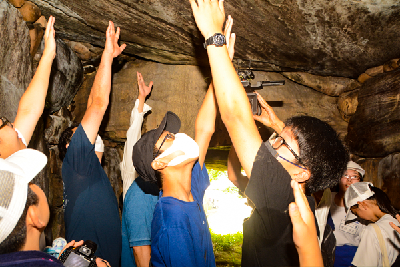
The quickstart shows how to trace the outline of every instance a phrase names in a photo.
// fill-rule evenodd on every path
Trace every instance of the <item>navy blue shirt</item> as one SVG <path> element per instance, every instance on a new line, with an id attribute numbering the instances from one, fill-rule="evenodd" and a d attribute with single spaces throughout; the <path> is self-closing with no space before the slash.
<path id="1" fill-rule="evenodd" d="M 155 208 L 152 224 L 151 235 L 152 235 L 151 252 L 151 263 L 155 266 L 180 266 L 182 267 L 195 266 L 203 267 L 208 266 L 216 266 L 208 223 L 203 208 L 203 198 L 206 188 L 210 185 L 208 174 L 204 164 L 202 170 L 198 162 L 193 167 L 191 178 L 191 188 L 194 202 L 185 202 L 172 197 L 162 197 L 160 192 L 160 198 Z"/>
<path id="2" fill-rule="evenodd" d="M 20 251 L 16 252 L 0 255 L 0 266 L 15 267 L 19 266 L 23 267 L 32 266 L 43 266 L 62 267 L 63 265 L 59 260 L 48 254 L 40 251 Z"/>
<path id="3" fill-rule="evenodd" d="M 70 142 L 62 167 L 62 175 L 64 186 L 64 206 L 65 210 L 64 215 L 67 241 L 76 240 L 91 240 L 97 244 L 97 250 L 95 255 L 108 261 L 111 266 L 119 266 L 119 262 L 121 253 L 121 224 L 117 200 L 110 182 L 100 163 L 98 158 L 95 153 L 94 144 L 91 144 L 83 128 L 80 124 Z"/>

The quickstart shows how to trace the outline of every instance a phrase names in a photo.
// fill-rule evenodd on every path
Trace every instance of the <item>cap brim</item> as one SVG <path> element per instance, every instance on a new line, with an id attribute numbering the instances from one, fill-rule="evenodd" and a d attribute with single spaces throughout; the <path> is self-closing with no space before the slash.
<path id="1" fill-rule="evenodd" d="M 175 113 L 168 111 L 165 115 L 158 128 L 149 131 L 144 134 L 136 143 L 133 148 L 132 157 L 132 161 L 135 168 L 138 173 L 144 181 L 149 181 L 157 184 L 157 179 L 155 171 L 151 166 L 151 162 L 153 161 L 153 150 L 156 143 L 164 131 L 168 131 L 175 134 L 179 131 L 181 124 L 179 117 Z"/>
<path id="2" fill-rule="evenodd" d="M 47 163 L 47 157 L 41 152 L 37 150 L 26 148 L 28 149 L 23 149 L 18 151 L 11 155 L 7 158 L 0 164 L 0 169 L 10 171 L 26 179 L 27 183 L 31 181 L 45 166 Z"/>

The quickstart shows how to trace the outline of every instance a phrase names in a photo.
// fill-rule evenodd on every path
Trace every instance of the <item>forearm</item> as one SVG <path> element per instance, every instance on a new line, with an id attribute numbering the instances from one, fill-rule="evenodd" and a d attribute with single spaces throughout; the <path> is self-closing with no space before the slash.
<path id="1" fill-rule="evenodd" d="M 215 130 L 215 122 L 217 111 L 216 101 L 214 96 L 213 83 L 211 82 L 208 89 L 201 107 L 199 111 L 196 119 L 195 128 L 195 140 L 199 147 L 200 152 L 199 159 L 200 166 L 203 166 L 203 164 L 211 138 Z"/>
<path id="2" fill-rule="evenodd" d="M 145 96 L 141 94 L 140 93 L 138 97 L 139 103 L 137 108 L 139 113 L 142 113 L 143 111 L 143 109 L 145 101 Z"/>
<path id="3" fill-rule="evenodd" d="M 22 133 L 28 144 L 39 119 L 43 112 L 46 97 L 48 88 L 52 62 L 53 62 L 53 56 L 44 54 L 41 59 L 35 74 L 33 78 L 25 92 L 22 96 L 20 100 L 18 108 L 17 115 L 15 119 L 15 125 Z"/>
<path id="4" fill-rule="evenodd" d="M 109 102 L 109 98 L 111 87 L 111 69 L 113 58 L 109 53 L 103 52 L 100 65 L 95 77 L 95 79 L 91 91 L 90 95 L 92 99 L 87 101 L 91 101 L 92 105 L 98 105 L 107 108 Z"/>

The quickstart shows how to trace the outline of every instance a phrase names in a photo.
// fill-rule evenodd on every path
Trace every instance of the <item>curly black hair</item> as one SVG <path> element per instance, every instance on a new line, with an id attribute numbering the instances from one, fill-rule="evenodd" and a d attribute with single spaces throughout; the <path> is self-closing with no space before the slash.
<path id="1" fill-rule="evenodd" d="M 304 166 L 310 171 L 311 175 L 305 184 L 306 190 L 306 194 L 311 194 L 318 191 L 333 187 L 339 183 L 341 177 L 346 169 L 349 158 L 349 153 L 339 138 L 337 133 L 330 125 L 323 121 L 314 117 L 306 116 L 305 115 L 292 117 L 285 121 L 285 127 L 290 128 L 299 146 L 299 156 Z"/>

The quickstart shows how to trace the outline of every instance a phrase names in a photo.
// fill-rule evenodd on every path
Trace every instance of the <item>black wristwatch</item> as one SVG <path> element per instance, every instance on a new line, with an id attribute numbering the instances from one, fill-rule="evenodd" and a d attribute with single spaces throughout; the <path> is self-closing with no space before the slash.
<path id="1" fill-rule="evenodd" d="M 208 38 L 203 45 L 204 45 L 205 50 L 206 49 L 208 45 L 214 45 L 218 47 L 220 47 L 224 45 L 226 45 L 226 39 L 224 35 L 220 33 L 215 33 L 215 34 Z"/>

